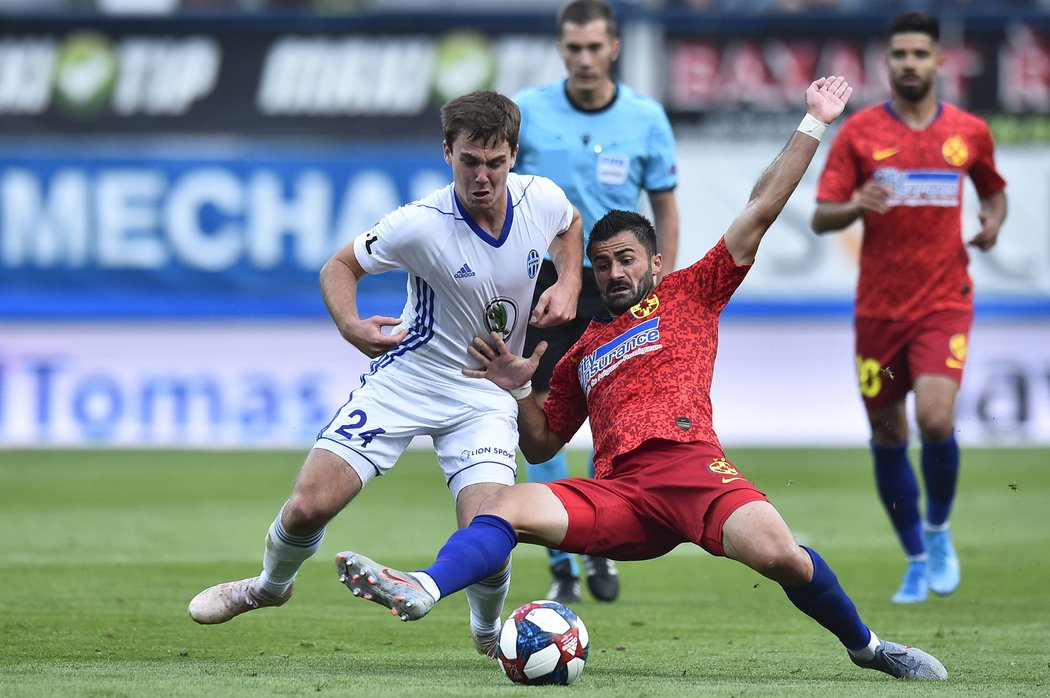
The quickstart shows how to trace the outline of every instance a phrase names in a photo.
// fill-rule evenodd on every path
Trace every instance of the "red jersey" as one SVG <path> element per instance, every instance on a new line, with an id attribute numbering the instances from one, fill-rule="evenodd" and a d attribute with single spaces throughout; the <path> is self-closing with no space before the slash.
<path id="1" fill-rule="evenodd" d="M 550 393 L 543 405 L 551 430 L 567 443 L 589 416 L 594 446 L 595 476 L 600 478 L 610 474 L 612 459 L 653 438 L 682 442 L 704 441 L 719 446 L 712 424 L 710 390 L 717 349 L 719 315 L 751 266 L 737 266 L 722 239 L 700 260 L 689 267 L 667 275 L 648 297 L 625 313 L 609 320 L 593 319 L 580 339 L 554 367 Z"/>
<path id="2" fill-rule="evenodd" d="M 866 181 L 873 179 L 893 189 L 886 214 L 868 213 L 863 218 L 864 229 L 856 304 L 857 317 L 893 320 L 915 320 L 935 311 L 947 309 L 972 310 L 972 283 L 967 268 L 969 259 L 962 237 L 961 207 L 965 175 L 971 178 L 981 199 L 1003 190 L 1006 183 L 995 168 L 992 137 L 983 119 L 943 102 L 935 119 L 926 129 L 914 131 L 896 116 L 888 102 L 861 110 L 846 119 L 833 143 L 817 189 L 817 202 L 847 202 Z"/>

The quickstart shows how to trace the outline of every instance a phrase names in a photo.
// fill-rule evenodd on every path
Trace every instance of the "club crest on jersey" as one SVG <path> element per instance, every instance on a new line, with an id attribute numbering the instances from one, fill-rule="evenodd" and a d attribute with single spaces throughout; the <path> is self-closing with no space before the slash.
<path id="1" fill-rule="evenodd" d="M 516 304 L 513 299 L 505 297 L 498 297 L 488 302 L 485 311 L 485 322 L 487 329 L 491 332 L 498 332 L 505 341 L 510 336 L 516 323 L 518 311 Z"/>
<path id="2" fill-rule="evenodd" d="M 529 279 L 535 279 L 539 270 L 541 262 L 541 257 L 539 253 L 536 249 L 532 249 L 528 254 L 527 261 L 527 272 Z"/>
<path id="3" fill-rule="evenodd" d="M 643 319 L 647 317 L 657 310 L 659 306 L 659 299 L 654 293 L 644 299 L 638 304 L 630 308 L 630 314 L 637 319 Z"/>
<path id="4" fill-rule="evenodd" d="M 969 150 L 964 140 L 959 136 L 955 135 L 947 139 L 942 145 L 942 154 L 946 162 L 951 165 L 959 168 L 969 160 Z"/>

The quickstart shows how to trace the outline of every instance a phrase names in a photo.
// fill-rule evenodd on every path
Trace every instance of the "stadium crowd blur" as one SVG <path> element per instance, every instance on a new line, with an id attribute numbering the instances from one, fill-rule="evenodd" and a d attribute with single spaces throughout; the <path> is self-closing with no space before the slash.
<path id="1" fill-rule="evenodd" d="M 300 12 L 310 14 L 356 14 L 372 12 L 450 10 L 493 9 L 545 12 L 560 6 L 562 0 L 533 0 L 495 4 L 487 0 L 370 0 L 0 0 L 0 12 L 45 14 L 70 12 L 116 14 L 230 13 Z M 933 13 L 1050 10 L 1050 0 L 624 0 L 619 6 L 653 10 L 680 10 L 737 15 L 784 15 L 808 13 L 894 13 L 910 9 L 920 9 Z"/>

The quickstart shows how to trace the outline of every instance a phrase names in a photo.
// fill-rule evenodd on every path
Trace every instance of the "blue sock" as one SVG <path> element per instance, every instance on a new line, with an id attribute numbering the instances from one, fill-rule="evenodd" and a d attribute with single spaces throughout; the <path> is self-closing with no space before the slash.
<path id="1" fill-rule="evenodd" d="M 569 477 L 568 466 L 564 449 L 545 462 L 533 464 L 527 464 L 527 474 L 529 482 L 548 482 Z M 579 577 L 578 565 L 575 556 L 556 549 L 548 549 L 549 563 L 551 569 L 568 559 L 573 576 Z"/>
<path id="2" fill-rule="evenodd" d="M 921 535 L 921 519 L 919 509 L 919 494 L 918 483 L 907 455 L 907 442 L 886 446 L 870 443 L 874 458 L 875 476 L 878 493 L 907 555 L 913 557 L 922 555 L 925 551 Z"/>
<path id="3" fill-rule="evenodd" d="M 812 580 L 808 583 L 799 587 L 782 586 L 789 600 L 800 610 L 835 635 L 848 650 L 859 650 L 867 646 L 871 638 L 870 630 L 861 620 L 853 602 L 842 588 L 835 574 L 818 553 L 808 547 L 802 546 L 810 556 L 813 562 L 814 572 Z"/>
<path id="4" fill-rule="evenodd" d="M 954 499 L 958 479 L 960 460 L 959 448 L 954 436 L 951 435 L 941 443 L 922 442 L 921 466 L 925 483 L 927 502 L 927 522 L 934 526 L 940 526 L 948 520 Z"/>
<path id="5" fill-rule="evenodd" d="M 429 567 L 422 570 L 433 579 L 443 597 L 463 589 L 496 573 L 517 543 L 517 536 L 512 526 L 505 520 L 497 516 L 487 515 L 477 515 L 468 526 L 453 533 L 438 553 L 436 561 Z"/>

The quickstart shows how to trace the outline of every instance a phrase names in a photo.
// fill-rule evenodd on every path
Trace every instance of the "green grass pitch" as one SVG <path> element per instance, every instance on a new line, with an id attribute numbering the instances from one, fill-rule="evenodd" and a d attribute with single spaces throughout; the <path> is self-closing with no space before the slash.
<path id="1" fill-rule="evenodd" d="M 470 646 L 464 595 L 447 598 L 422 622 L 400 623 L 378 606 L 355 599 L 336 580 L 333 557 L 341 548 L 354 549 L 412 570 L 427 565 L 454 525 L 453 505 L 430 452 L 411 452 L 392 474 L 375 482 L 330 526 L 321 551 L 304 566 L 295 595 L 285 607 L 254 612 L 221 626 L 200 627 L 187 618 L 186 603 L 202 587 L 258 573 L 266 528 L 290 489 L 304 452 L 0 451 L 0 696 L 484 696 L 560 692 L 580 696 L 1047 696 L 1050 692 L 1050 456 L 1046 449 L 964 449 L 964 468 L 953 525 L 964 577 L 958 593 L 907 608 L 889 602 L 903 571 L 903 558 L 877 501 L 865 450 L 728 449 L 728 455 L 776 504 L 801 542 L 814 546 L 830 562 L 868 624 L 883 637 L 928 649 L 948 666 L 950 679 L 939 684 L 907 684 L 852 666 L 836 639 L 793 608 L 776 585 L 733 562 L 683 548 L 660 560 L 622 564 L 623 596 L 615 605 L 585 600 L 575 608 L 591 631 L 591 657 L 581 678 L 570 688 L 525 688 L 512 685 Z M 548 583 L 543 551 L 522 545 L 516 551 L 510 607 L 545 595 Z M 584 453 L 572 453 L 573 471 L 581 473 Z"/>

